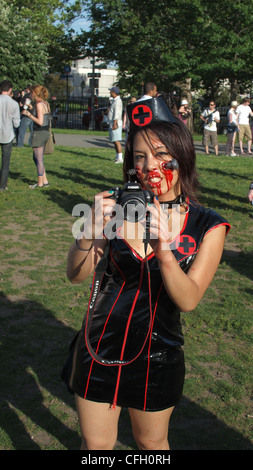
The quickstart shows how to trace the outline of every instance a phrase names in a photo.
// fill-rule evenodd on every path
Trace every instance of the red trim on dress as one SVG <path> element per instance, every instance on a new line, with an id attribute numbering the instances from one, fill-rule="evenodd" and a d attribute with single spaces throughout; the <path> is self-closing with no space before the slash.
<path id="1" fill-rule="evenodd" d="M 227 227 L 226 234 L 226 236 L 229 232 L 231 228 L 231 225 L 229 223 L 225 223 L 226 222 L 216 225 L 208 230 L 205 234 L 204 237 L 204 239 L 206 235 L 210 232 L 216 228 L 220 227 L 221 226 L 225 226 Z"/>
<path id="2" fill-rule="evenodd" d="M 162 283 L 159 290 L 155 306 L 152 320 L 152 324 L 150 334 L 148 352 L 148 360 L 146 378 L 145 389 L 144 396 L 144 400 L 143 411 L 147 410 L 146 409 L 147 391 L 149 377 L 150 359 L 150 353 L 151 345 L 152 337 L 151 339 L 153 329 L 154 321 L 159 299 L 163 285 L 164 285 L 163 282 Z"/>
<path id="3" fill-rule="evenodd" d="M 111 253 L 111 258 L 117 268 L 121 274 L 124 280 L 124 281 L 119 292 L 111 309 L 108 316 L 106 321 L 102 332 L 97 345 L 96 354 L 98 353 L 98 350 L 108 322 L 112 312 L 124 287 L 126 280 L 125 282 L 125 277 L 122 272 L 116 264 Z M 86 398 L 86 397 L 88 390 L 89 382 L 93 366 L 95 359 L 93 358 L 91 363 L 87 381 L 86 386 L 84 398 Z M 94 272 L 92 287 L 87 311 L 89 311 L 90 302 L 92 297 L 94 282 L 95 278 L 95 274 Z M 87 343 L 85 337 L 86 346 L 90 354 L 90 352 Z M 86 325 L 85 329 L 87 328 L 88 318 L 86 320 Z"/>
<path id="4" fill-rule="evenodd" d="M 124 360 L 123 359 L 126 343 L 127 338 L 130 324 L 135 307 L 140 291 L 143 279 L 144 263 L 142 263 L 141 268 L 141 272 L 140 279 L 138 287 L 131 309 L 128 319 L 127 323 L 123 342 L 121 351 L 120 360 Z M 115 392 L 113 400 L 112 408 L 114 409 L 116 406 L 119 386 L 122 367 L 122 365 L 119 365 L 119 367 L 116 385 Z"/>

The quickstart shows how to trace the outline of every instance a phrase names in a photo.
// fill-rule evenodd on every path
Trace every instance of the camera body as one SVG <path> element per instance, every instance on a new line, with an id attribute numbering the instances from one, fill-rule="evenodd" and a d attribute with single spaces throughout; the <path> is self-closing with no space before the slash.
<path id="1" fill-rule="evenodd" d="M 125 220 L 136 223 L 137 222 L 146 219 L 146 203 L 152 203 L 154 199 L 154 194 L 150 191 L 142 189 L 139 183 L 135 182 L 128 182 L 121 188 L 117 187 L 113 189 L 114 193 L 111 197 L 115 200 L 117 204 L 121 205 L 123 209 L 124 219 Z"/>

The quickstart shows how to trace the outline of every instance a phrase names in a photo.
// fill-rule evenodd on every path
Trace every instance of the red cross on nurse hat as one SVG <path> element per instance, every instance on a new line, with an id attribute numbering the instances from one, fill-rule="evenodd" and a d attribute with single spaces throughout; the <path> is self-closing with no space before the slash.
<path id="1" fill-rule="evenodd" d="M 176 120 L 167 106 L 163 100 L 161 96 L 157 97 L 138 101 L 127 106 L 127 112 L 130 123 L 130 130 L 139 128 L 146 126 L 151 123 L 158 122 L 176 122 Z"/>

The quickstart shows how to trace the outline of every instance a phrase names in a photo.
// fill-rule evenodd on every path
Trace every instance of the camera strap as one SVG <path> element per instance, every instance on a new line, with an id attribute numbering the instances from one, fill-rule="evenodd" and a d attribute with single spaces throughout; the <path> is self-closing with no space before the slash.
<path id="1" fill-rule="evenodd" d="M 84 328 L 85 328 L 84 334 L 87 348 L 90 354 L 94 360 L 100 364 L 108 366 L 120 366 L 127 365 L 135 361 L 139 356 L 143 350 L 151 331 L 152 323 L 151 289 L 150 280 L 150 274 L 149 270 L 148 261 L 146 257 L 146 262 L 148 274 L 149 294 L 149 312 L 150 310 L 148 330 L 143 343 L 139 351 L 134 358 L 128 360 L 114 359 L 106 359 L 98 355 L 91 345 L 89 337 L 91 325 L 96 303 L 103 279 L 105 273 L 107 269 L 109 259 L 110 247 L 110 242 L 108 241 L 105 249 L 103 258 L 99 262 L 96 267 L 94 273 L 91 291 L 88 307 Z M 125 337 L 121 347 L 124 352 L 124 350 L 126 339 L 128 333 L 128 329 L 126 329 Z M 129 317 L 129 323 L 130 323 L 135 304 L 133 303 Z M 97 351 L 100 344 L 98 342 Z"/>
<path id="2" fill-rule="evenodd" d="M 146 218 L 145 231 L 143 239 L 144 246 L 145 252 L 145 257 L 147 252 L 147 247 L 149 243 L 150 239 L 150 227 L 151 215 L 150 211 L 147 211 L 146 214 Z"/>

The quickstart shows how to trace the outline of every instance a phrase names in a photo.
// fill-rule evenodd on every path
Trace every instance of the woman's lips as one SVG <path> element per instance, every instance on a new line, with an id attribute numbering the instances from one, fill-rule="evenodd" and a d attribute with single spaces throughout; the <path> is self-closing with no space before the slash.
<path id="1" fill-rule="evenodd" d="M 151 188 L 152 187 L 156 187 L 160 185 L 162 179 L 160 173 L 156 171 L 155 171 L 148 173 L 148 177 L 147 180 Z"/>

